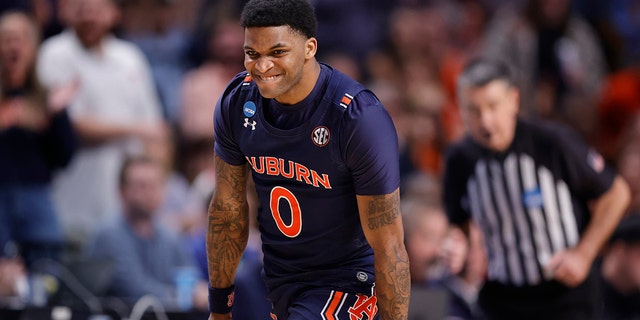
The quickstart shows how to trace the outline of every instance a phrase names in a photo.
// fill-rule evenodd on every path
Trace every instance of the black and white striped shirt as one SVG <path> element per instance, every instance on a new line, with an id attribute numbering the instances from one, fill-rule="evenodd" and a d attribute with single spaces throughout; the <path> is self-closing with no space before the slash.
<path id="1" fill-rule="evenodd" d="M 601 156 L 581 140 L 577 134 L 566 127 L 550 123 L 539 124 L 519 119 L 514 140 L 506 152 L 496 153 L 481 147 L 468 137 L 448 149 L 444 179 L 444 190 L 446 211 L 453 224 L 465 224 L 471 217 L 482 229 L 489 257 L 488 280 L 516 286 L 535 285 L 550 279 L 544 268 L 554 253 L 576 245 L 590 218 L 587 201 L 598 197 L 608 190 L 616 173 L 605 164 Z"/>

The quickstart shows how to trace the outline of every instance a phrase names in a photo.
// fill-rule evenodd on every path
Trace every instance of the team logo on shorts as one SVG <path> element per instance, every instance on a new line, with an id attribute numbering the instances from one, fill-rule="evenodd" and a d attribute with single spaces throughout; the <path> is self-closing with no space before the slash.
<path id="1" fill-rule="evenodd" d="M 327 145 L 330 139 L 330 133 L 328 128 L 323 126 L 320 126 L 315 128 L 312 132 L 312 133 L 311 137 L 314 144 L 320 147 L 323 147 Z"/>
<path id="2" fill-rule="evenodd" d="M 371 296 L 367 296 L 362 294 L 357 294 L 357 301 L 348 310 L 349 316 L 349 320 L 370 320 L 374 319 L 378 311 L 377 302 L 377 298 L 375 295 Z"/>
<path id="3" fill-rule="evenodd" d="M 321 312 L 321 316 L 323 320 L 336 320 L 340 319 L 351 320 L 374 320 L 378 311 L 377 302 L 377 298 L 375 295 L 369 296 L 362 294 L 353 294 L 333 290 L 330 294 Z M 349 307 L 345 310 L 342 306 L 346 306 Z"/>

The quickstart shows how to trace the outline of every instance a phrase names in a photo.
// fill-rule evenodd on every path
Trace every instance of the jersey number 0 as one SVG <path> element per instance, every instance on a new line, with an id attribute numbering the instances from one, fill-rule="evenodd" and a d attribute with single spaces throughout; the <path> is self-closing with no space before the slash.
<path id="1" fill-rule="evenodd" d="M 276 186 L 271 190 L 270 197 L 270 208 L 272 215 L 279 230 L 286 236 L 290 238 L 294 238 L 298 236 L 302 229 L 302 218 L 300 206 L 298 200 L 292 192 L 284 187 Z M 286 200 L 289 205 L 291 214 L 291 220 L 290 224 L 287 224 L 283 221 L 280 210 L 280 200 L 282 199 Z"/>

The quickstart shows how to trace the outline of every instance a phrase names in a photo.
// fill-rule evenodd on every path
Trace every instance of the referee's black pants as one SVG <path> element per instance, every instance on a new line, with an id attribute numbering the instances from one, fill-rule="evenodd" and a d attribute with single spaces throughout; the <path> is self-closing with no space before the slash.
<path id="1" fill-rule="evenodd" d="M 536 286 L 518 287 L 502 284 L 497 282 L 489 281 L 484 285 L 479 294 L 478 301 L 480 307 L 486 320 L 596 320 L 598 312 L 598 300 L 597 285 L 593 272 L 582 284 L 574 288 L 570 288 L 556 281 L 545 282 Z"/>

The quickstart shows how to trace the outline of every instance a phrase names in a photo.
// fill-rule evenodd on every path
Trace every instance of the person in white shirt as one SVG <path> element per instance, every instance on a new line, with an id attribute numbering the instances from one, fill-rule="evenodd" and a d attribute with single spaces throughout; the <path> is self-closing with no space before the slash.
<path id="1" fill-rule="evenodd" d="M 39 53 L 37 69 L 41 82 L 49 88 L 74 81 L 80 81 L 78 96 L 69 108 L 73 124 L 82 143 L 82 147 L 72 161 L 71 165 L 53 180 L 53 199 L 60 215 L 60 219 L 69 240 L 82 242 L 90 230 L 106 219 L 114 217 L 118 213 L 117 173 L 126 155 L 141 151 L 145 141 L 166 137 L 159 101 L 151 78 L 148 64 L 140 50 L 132 44 L 116 38 L 110 32 L 119 20 L 119 9 L 114 0 L 69 0 L 67 10 L 68 29 L 44 42 Z"/>

